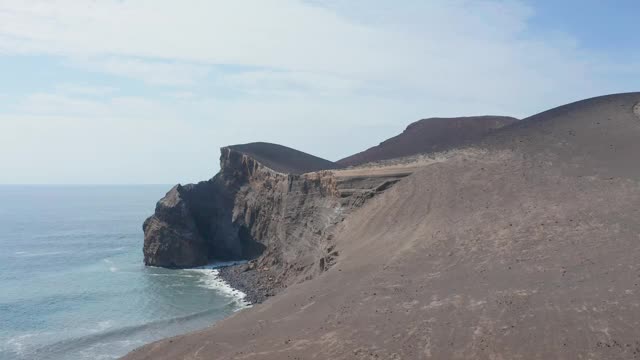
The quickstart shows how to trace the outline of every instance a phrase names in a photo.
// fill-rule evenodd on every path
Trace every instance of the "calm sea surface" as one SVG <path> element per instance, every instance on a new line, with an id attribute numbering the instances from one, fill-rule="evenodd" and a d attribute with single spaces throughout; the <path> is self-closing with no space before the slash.
<path id="1" fill-rule="evenodd" d="M 205 327 L 243 307 L 242 294 L 234 291 L 217 278 L 215 269 L 170 270 L 144 267 L 142 263 L 142 223 L 153 211 L 156 202 L 171 186 L 144 186 L 0 186 L 0 359 L 110 359 L 119 357 L 136 347 L 155 340 Z"/>

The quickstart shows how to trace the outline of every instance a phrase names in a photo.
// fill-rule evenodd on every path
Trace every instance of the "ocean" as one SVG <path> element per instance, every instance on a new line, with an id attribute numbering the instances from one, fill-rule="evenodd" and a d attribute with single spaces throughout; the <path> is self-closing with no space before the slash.
<path id="1" fill-rule="evenodd" d="M 88 359 L 114 359 L 141 345 L 163 338 L 203 328 L 246 306 L 241 293 L 232 289 L 217 277 L 217 271 L 210 268 L 175 270 L 145 267 L 143 263 L 142 247 L 143 241 L 142 224 L 145 218 L 153 213 L 155 204 L 171 186 L 165 185 L 139 186 L 0 186 L 0 359 L 57 359 L 65 360 Z"/>

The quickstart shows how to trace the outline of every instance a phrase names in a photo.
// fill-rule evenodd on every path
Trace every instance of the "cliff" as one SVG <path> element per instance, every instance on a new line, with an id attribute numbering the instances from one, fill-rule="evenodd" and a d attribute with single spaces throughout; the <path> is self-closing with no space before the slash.
<path id="1" fill-rule="evenodd" d="M 174 186 L 157 204 L 155 214 L 145 221 L 143 228 L 145 234 L 144 255 L 146 265 L 169 267 L 190 267 L 203 265 L 212 260 L 235 260 L 253 258 L 261 254 L 266 248 L 266 237 L 279 230 L 277 222 L 270 222 L 277 212 L 283 219 L 298 215 L 294 208 L 301 210 L 308 206 L 306 194 L 313 193 L 320 199 L 331 201 L 332 183 L 317 175 L 313 180 L 304 175 L 285 174 L 265 166 L 243 150 L 253 150 L 253 144 L 221 148 L 220 172 L 210 180 L 194 184 Z M 265 158 L 264 162 L 272 163 L 274 168 L 298 172 L 299 168 L 292 165 L 283 165 L 277 155 L 282 153 L 289 154 L 294 150 L 271 144 L 257 143 L 255 148 L 270 150 L 273 156 Z M 331 162 L 321 161 L 318 167 L 325 168 Z M 314 169 L 307 164 L 307 170 Z M 304 152 L 297 157 L 304 157 Z"/>
<path id="2" fill-rule="evenodd" d="M 220 172 L 210 180 L 196 184 L 175 186 L 157 204 L 155 214 L 144 222 L 144 260 L 146 265 L 175 268 L 201 266 L 211 261 L 254 260 L 245 266 L 227 270 L 237 272 L 227 274 L 230 281 L 236 286 L 251 293 L 250 300 L 260 301 L 292 282 L 312 276 L 329 268 L 337 255 L 332 249 L 333 230 L 349 211 L 405 176 L 407 172 L 361 175 L 342 175 L 339 170 L 326 170 L 340 166 L 319 158 L 277 145 L 261 143 L 225 147 L 221 149 Z"/>

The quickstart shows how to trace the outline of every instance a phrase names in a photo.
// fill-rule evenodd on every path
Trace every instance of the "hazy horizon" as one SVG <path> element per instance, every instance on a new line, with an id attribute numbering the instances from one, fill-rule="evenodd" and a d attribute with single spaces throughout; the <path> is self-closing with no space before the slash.
<path id="1" fill-rule="evenodd" d="M 401 132 L 409 124 L 420 119 L 439 116 L 504 115 L 521 118 L 579 99 L 612 93 L 637 91 L 640 83 L 640 51 L 635 48 L 637 1 L 618 1 L 615 6 L 593 0 L 564 2 L 503 0 L 475 1 L 405 1 L 399 4 L 381 1 L 283 0 L 229 2 L 197 0 L 187 2 L 130 0 L 93 2 L 25 0 L 0 2 L 0 147 L 0 184 L 67 185 L 117 185 L 190 183 L 208 179 L 218 171 L 219 147 L 231 144 L 264 141 L 285 145 L 333 161 L 363 150 Z"/>

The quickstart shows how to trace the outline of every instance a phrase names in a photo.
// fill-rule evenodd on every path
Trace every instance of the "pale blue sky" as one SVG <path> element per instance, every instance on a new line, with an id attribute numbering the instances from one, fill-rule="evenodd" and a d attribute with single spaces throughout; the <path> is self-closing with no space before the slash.
<path id="1" fill-rule="evenodd" d="M 257 1 L 163 0 L 0 0 L 0 183 L 58 184 L 101 183 L 185 183 L 208 179 L 218 170 L 219 146 L 254 141 L 272 141 L 335 160 L 368 147 L 399 132 L 410 123 L 424 117 L 496 114 L 524 117 L 570 101 L 608 93 L 640 90 L 640 52 L 637 45 L 639 3 L 635 1 L 502 1 L 263 0 Z"/>

